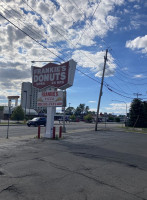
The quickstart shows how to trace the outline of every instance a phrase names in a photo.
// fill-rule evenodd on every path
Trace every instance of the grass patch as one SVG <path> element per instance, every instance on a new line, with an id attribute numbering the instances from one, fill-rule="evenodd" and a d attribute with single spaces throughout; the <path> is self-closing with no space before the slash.
<path id="1" fill-rule="evenodd" d="M 21 122 L 9 122 L 9 125 L 23 125 L 27 123 Z M 8 125 L 8 122 L 0 122 L 0 125 Z"/>
<path id="2" fill-rule="evenodd" d="M 147 128 L 139 128 L 127 127 L 123 127 L 124 130 L 128 132 L 132 132 L 141 133 L 146 133 L 147 135 Z"/>

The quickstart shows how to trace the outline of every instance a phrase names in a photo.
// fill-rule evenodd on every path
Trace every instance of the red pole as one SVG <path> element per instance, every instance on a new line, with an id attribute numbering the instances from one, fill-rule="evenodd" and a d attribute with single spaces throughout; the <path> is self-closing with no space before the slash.
<path id="1" fill-rule="evenodd" d="M 53 139 L 55 139 L 55 127 L 53 127 Z"/>
<path id="2" fill-rule="evenodd" d="M 38 126 L 38 139 L 40 139 L 40 126 Z"/>
<path id="3" fill-rule="evenodd" d="M 62 126 L 60 126 L 59 129 L 59 138 L 63 137 L 62 136 Z"/>

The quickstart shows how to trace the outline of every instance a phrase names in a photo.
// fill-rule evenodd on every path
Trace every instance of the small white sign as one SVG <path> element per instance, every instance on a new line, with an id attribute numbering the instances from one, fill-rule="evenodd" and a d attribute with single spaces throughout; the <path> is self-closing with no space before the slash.
<path id="1" fill-rule="evenodd" d="M 46 91 L 38 92 L 37 105 L 39 107 L 62 107 L 63 105 L 63 91 L 56 91 L 48 90 Z"/>

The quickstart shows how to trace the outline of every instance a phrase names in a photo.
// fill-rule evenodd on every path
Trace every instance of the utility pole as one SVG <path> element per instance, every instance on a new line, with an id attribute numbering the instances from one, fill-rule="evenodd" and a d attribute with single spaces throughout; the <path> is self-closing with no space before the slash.
<path id="1" fill-rule="evenodd" d="M 138 93 L 134 93 L 132 94 L 137 95 L 137 100 L 139 95 L 140 96 L 143 95 Z"/>
<path id="2" fill-rule="evenodd" d="M 106 66 L 107 58 L 108 49 L 106 49 L 106 55 L 104 57 L 104 65 L 102 78 L 101 82 L 101 86 L 100 91 L 98 104 L 97 109 L 96 121 L 95 126 L 95 131 L 97 131 L 98 118 L 99 114 L 100 104 L 102 93 L 103 85 L 105 70 Z"/>

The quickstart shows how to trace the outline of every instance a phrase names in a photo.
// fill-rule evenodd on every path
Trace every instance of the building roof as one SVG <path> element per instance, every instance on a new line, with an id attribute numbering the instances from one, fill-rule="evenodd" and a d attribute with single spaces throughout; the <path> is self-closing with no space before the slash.
<path id="1" fill-rule="evenodd" d="M 26 108 L 26 115 L 38 115 L 38 114 L 34 109 L 30 109 Z M 5 106 L 3 112 L 3 114 L 9 114 L 9 107 L 7 106 Z M 10 110 L 10 114 L 13 112 L 16 107 L 11 107 Z M 25 113 L 25 108 L 23 108 L 23 109 Z"/>

